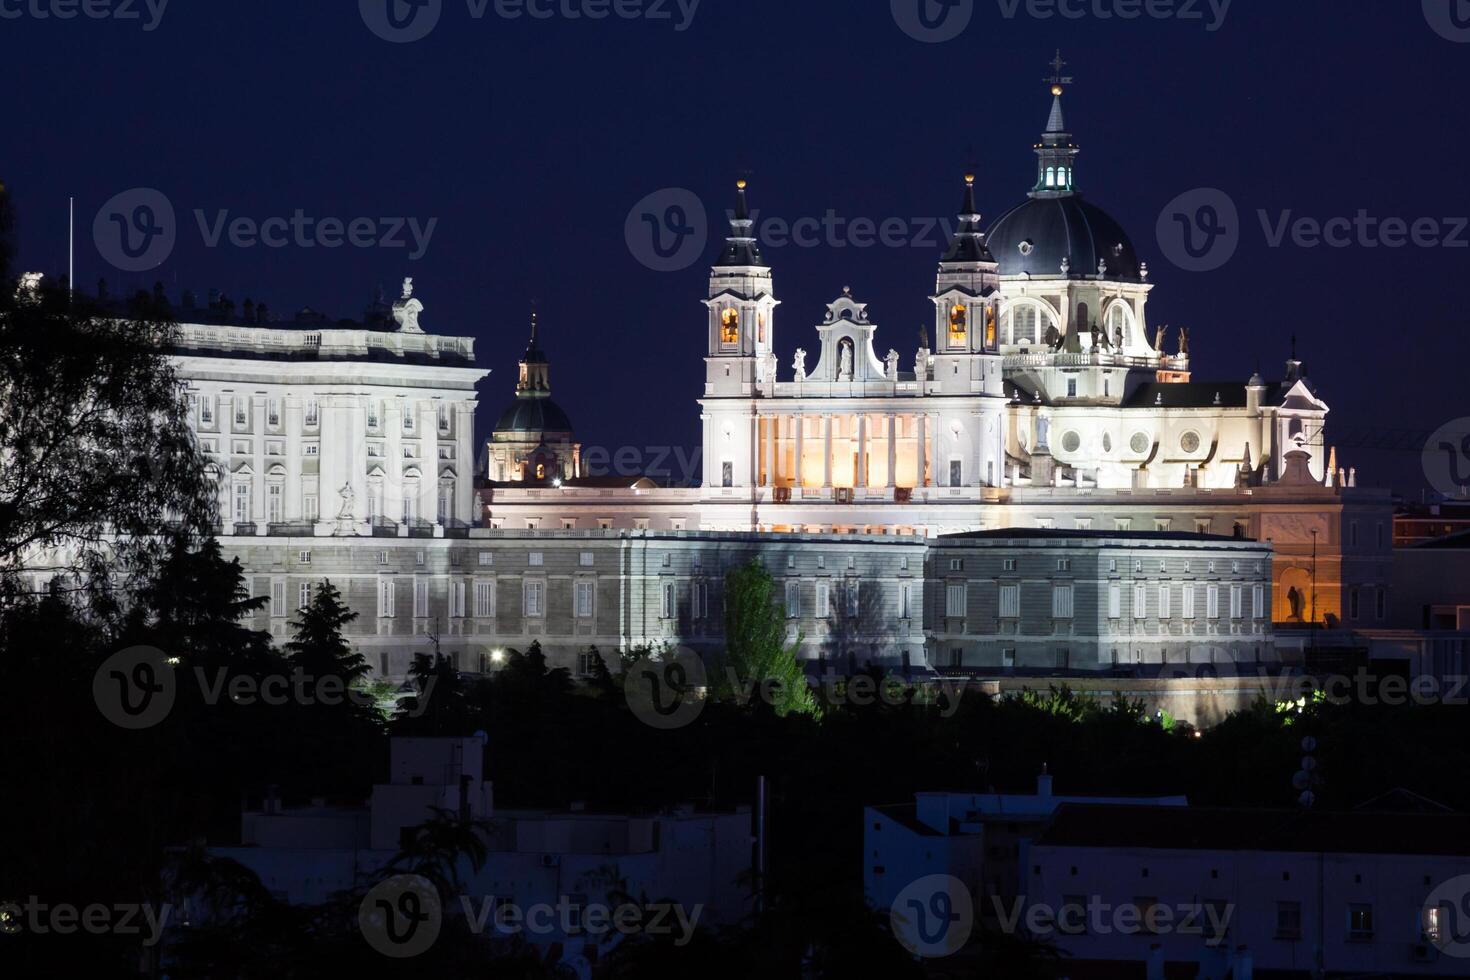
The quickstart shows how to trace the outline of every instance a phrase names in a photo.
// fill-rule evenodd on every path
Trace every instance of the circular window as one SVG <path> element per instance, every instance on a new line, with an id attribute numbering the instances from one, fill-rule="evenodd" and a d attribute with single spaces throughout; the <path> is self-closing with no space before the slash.
<path id="1" fill-rule="evenodd" d="M 1068 453 L 1076 453 L 1080 449 L 1081 441 L 1080 435 L 1075 431 L 1069 431 L 1063 436 L 1062 445 L 1063 450 Z"/>
<path id="2" fill-rule="evenodd" d="M 1198 432 L 1190 431 L 1183 434 L 1180 440 L 1180 446 L 1183 452 L 1193 454 L 1200 448 L 1200 437 Z"/>
<path id="3" fill-rule="evenodd" d="M 1150 446 L 1150 440 L 1147 434 L 1141 432 L 1137 432 L 1131 437 L 1130 444 L 1130 448 L 1133 453 L 1140 455 L 1145 454 L 1148 450 Z"/>
<path id="4" fill-rule="evenodd" d="M 1103 453 L 1111 453 L 1113 447 L 1110 433 L 1104 433 L 1102 440 Z"/>
<path id="5" fill-rule="evenodd" d="M 1018 248 L 1022 256 L 1029 256 L 1034 250 L 1034 243 L 1029 240 L 1024 240 L 1019 243 Z"/>

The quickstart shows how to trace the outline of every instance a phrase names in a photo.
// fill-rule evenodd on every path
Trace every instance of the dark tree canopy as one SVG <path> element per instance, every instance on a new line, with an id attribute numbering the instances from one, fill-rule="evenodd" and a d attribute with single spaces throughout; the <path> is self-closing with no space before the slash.
<path id="1" fill-rule="evenodd" d="M 69 572 L 86 588 L 123 569 L 140 577 L 172 551 L 177 538 L 194 539 L 208 532 L 216 516 L 216 486 L 190 428 L 187 395 L 167 356 L 175 331 L 166 306 L 144 295 L 122 309 L 106 308 L 43 282 L 38 288 L 0 279 L 0 459 L 0 575 L 13 585 L 23 564 Z M 0 193 L 0 272 L 4 269 L 7 213 Z"/>

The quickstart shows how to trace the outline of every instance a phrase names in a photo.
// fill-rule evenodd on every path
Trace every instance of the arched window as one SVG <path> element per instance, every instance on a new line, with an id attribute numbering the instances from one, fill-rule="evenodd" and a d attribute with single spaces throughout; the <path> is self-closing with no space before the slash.
<path id="1" fill-rule="evenodd" d="M 1056 183 L 1056 172 L 1055 168 L 1047 168 L 1046 173 L 1046 187 L 1054 187 Z"/>
<path id="2" fill-rule="evenodd" d="M 1019 300 L 1010 304 L 1002 314 L 1000 330 L 1002 344 L 1031 347 L 1043 342 L 1047 332 L 1047 328 L 1055 324 L 1055 319 L 1049 310 L 1034 301 Z"/>
<path id="3" fill-rule="evenodd" d="M 1106 317 L 1106 328 L 1111 341 L 1115 347 L 1122 348 L 1130 344 L 1134 335 L 1132 311 L 1126 302 L 1115 302 L 1108 309 Z"/>

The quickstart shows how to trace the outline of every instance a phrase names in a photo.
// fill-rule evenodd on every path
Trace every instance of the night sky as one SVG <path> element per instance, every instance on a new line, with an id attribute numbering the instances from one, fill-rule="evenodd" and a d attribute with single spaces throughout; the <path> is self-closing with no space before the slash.
<path id="1" fill-rule="evenodd" d="M 414 276 L 428 331 L 477 336 L 481 363 L 495 372 L 482 389 L 482 436 L 510 396 L 533 300 L 538 301 L 556 396 L 588 445 L 697 447 L 708 265 L 717 250 L 737 173 L 750 172 L 752 205 L 768 218 L 905 219 L 913 237 L 960 206 L 962 174 L 973 165 L 986 222 L 1021 201 L 1034 180 L 1033 146 L 1048 115 L 1047 64 L 1059 47 L 1076 82 L 1065 98 L 1082 192 L 1121 221 L 1152 270 L 1151 321 L 1190 327 L 1197 381 L 1280 375 L 1293 335 L 1331 412 L 1329 436 L 1365 482 L 1417 495 L 1424 483 L 1412 435 L 1397 453 L 1370 452 L 1347 445 L 1392 429 L 1426 432 L 1470 411 L 1463 381 L 1470 359 L 1464 284 L 1470 256 L 1465 169 L 1470 133 L 1462 106 L 1470 75 L 1470 8 L 1463 0 L 1235 0 L 1216 31 L 1209 0 L 1192 4 L 1196 18 L 1099 19 L 1129 0 L 1069 0 L 1081 18 L 1037 18 L 1012 0 L 974 0 L 970 23 L 954 41 L 924 44 L 904 33 L 888 1 L 702 0 L 689 23 L 674 0 L 656 3 L 664 19 L 588 19 L 472 16 L 465 0 L 445 0 L 438 25 L 424 40 L 394 45 L 373 34 L 356 2 L 172 0 L 152 31 L 144 0 L 129 3 L 140 19 L 37 18 L 54 0 L 0 0 L 0 84 L 8 124 L 0 141 L 0 174 L 18 203 L 21 267 L 62 274 L 67 264 L 67 196 L 77 198 L 77 282 L 222 291 L 285 312 L 308 306 L 336 317 L 358 317 L 380 283 L 392 300 L 404 275 Z M 895 346 L 909 369 L 943 242 L 934 231 L 915 245 L 766 248 L 782 305 L 775 324 L 784 378 L 797 345 L 816 352 L 814 324 L 845 284 L 871 308 L 880 353 Z M 424 256 L 411 262 L 408 248 L 207 246 L 194 212 L 232 218 L 438 219 Z M 156 271 L 119 273 L 94 243 L 93 221 L 105 201 L 136 186 L 161 190 L 177 213 L 177 244 Z M 674 273 L 650 270 L 627 245 L 624 225 L 635 202 L 668 187 L 693 190 L 710 216 L 709 243 L 696 262 Z M 1186 272 L 1170 261 L 1155 232 L 1162 210 L 1182 193 L 1222 189 L 1239 209 L 1238 250 L 1220 269 Z M 1440 245 L 1271 247 L 1258 210 L 1272 226 L 1290 217 L 1433 220 Z M 1452 4 L 1468 26 L 1458 43 Z"/>

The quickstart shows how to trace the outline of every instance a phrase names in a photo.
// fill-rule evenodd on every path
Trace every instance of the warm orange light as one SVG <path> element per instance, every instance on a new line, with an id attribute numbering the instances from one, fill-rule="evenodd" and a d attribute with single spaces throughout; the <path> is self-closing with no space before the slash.
<path id="1" fill-rule="evenodd" d="M 1062 86 L 1058 85 L 1054 85 L 1051 90 L 1053 95 L 1058 97 L 1063 94 L 1063 90 Z"/>

